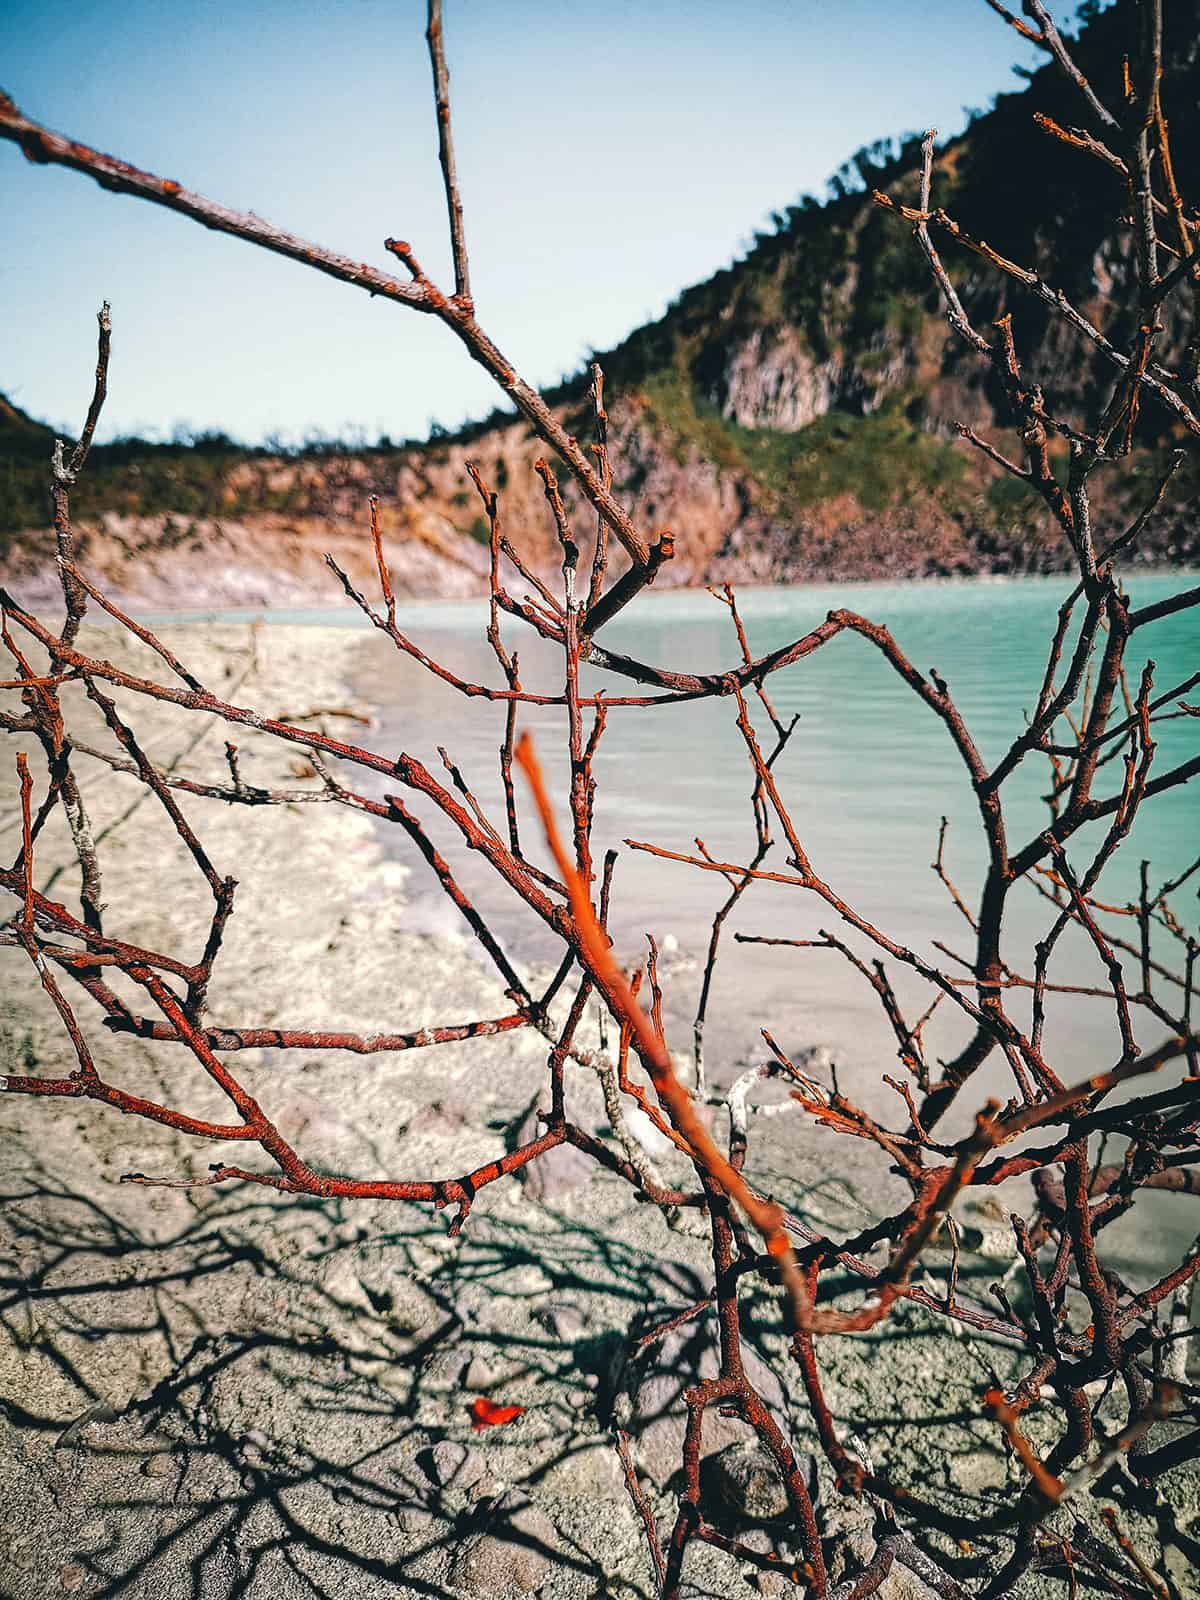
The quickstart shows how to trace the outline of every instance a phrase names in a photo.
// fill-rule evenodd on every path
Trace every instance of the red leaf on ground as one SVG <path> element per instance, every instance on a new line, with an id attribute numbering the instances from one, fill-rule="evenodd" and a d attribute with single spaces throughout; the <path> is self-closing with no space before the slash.
<path id="1" fill-rule="evenodd" d="M 523 1406 L 497 1404 L 481 1395 L 473 1401 L 470 1408 L 473 1430 L 478 1431 L 487 1427 L 503 1425 L 513 1421 L 525 1411 Z"/>

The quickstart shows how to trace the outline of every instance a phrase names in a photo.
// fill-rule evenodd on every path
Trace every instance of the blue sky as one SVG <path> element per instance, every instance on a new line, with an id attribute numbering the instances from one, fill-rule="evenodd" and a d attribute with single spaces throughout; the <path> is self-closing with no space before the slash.
<path id="1" fill-rule="evenodd" d="M 949 135 L 998 91 L 1018 87 L 1011 65 L 1037 56 L 979 0 L 621 0 L 587 6 L 527 0 L 445 0 L 458 158 L 478 318 L 530 382 L 549 383 L 662 310 L 680 290 L 734 259 L 769 214 L 823 183 L 854 149 L 884 135 L 934 126 Z M 1 143 L 0 389 L 35 416 L 77 427 L 94 359 L 94 312 L 104 296 L 114 304 L 114 358 L 103 435 L 219 427 L 249 442 L 314 433 L 410 436 L 488 412 L 496 393 L 444 328 L 136 200 L 110 195 L 79 174 L 33 165 Z M 160 0 L 11 0 L 0 12 L 0 85 L 36 120 L 352 255 L 387 266 L 384 236 L 408 238 L 427 271 L 448 278 L 446 232 L 420 0 L 239 0 L 238 5 Z"/>

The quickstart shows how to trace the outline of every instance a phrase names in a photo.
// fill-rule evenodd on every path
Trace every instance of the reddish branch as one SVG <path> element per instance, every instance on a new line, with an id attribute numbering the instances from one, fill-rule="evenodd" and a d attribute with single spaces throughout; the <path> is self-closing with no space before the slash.
<path id="1" fill-rule="evenodd" d="M 732 590 L 722 590 L 738 652 L 728 668 L 651 665 L 598 644 L 597 630 L 640 596 L 673 552 L 669 532 L 648 542 L 616 499 L 602 371 L 592 367 L 593 462 L 474 322 L 439 4 L 430 0 L 428 31 L 455 290 L 439 290 L 404 243 L 387 241 L 411 279 L 404 283 L 48 131 L 0 99 L 0 130 L 33 160 L 64 165 L 446 323 L 557 455 L 596 515 L 590 572 L 555 469 L 537 462 L 561 563 L 561 587 L 536 573 L 503 529 L 499 497 L 469 468 L 489 525 L 488 641 L 501 682 L 469 683 L 400 630 L 375 500 L 370 506 L 378 601 L 336 576 L 390 644 L 469 702 L 501 705 L 503 817 L 493 820 L 447 749 L 444 781 L 409 752 L 383 753 L 306 725 L 319 711 L 269 718 L 210 691 L 151 630 L 119 610 L 81 567 L 71 531 L 70 492 L 84 469 L 106 391 L 110 321 L 101 311 L 96 383 L 78 444 L 56 446 L 49 477 L 65 622 L 56 630 L 0 590 L 0 636 L 19 710 L 0 713 L 0 726 L 25 741 L 16 763 L 20 848 L 0 877 L 10 908 L 0 944 L 31 963 L 63 1026 L 76 1066 L 68 1075 L 11 1074 L 0 1088 L 33 1101 L 86 1100 L 198 1139 L 237 1142 L 247 1156 L 198 1176 L 127 1174 L 129 1183 L 201 1186 L 243 1182 L 296 1194 L 401 1200 L 451 1208 L 457 1232 L 483 1189 L 568 1143 L 668 1215 L 703 1213 L 709 1231 L 712 1283 L 692 1305 L 667 1311 L 631 1354 L 696 1317 L 716 1320 L 718 1373 L 688 1386 L 678 1508 L 664 1545 L 625 1432 L 614 1439 L 662 1595 L 674 1600 L 695 1539 L 838 1600 L 866 1600 L 898 1560 L 947 1597 L 1000 1596 L 1032 1573 L 1130 1595 L 1156 1590 L 1157 1575 L 1119 1529 L 1111 1547 L 1080 1522 L 1068 1537 L 1038 1534 L 1040 1520 L 1085 1485 L 1098 1495 L 1119 1455 L 1147 1512 L 1164 1512 L 1160 1477 L 1200 1453 L 1196 1392 L 1159 1381 L 1177 1343 L 1169 1308 L 1200 1273 L 1198 1250 L 1138 1291 L 1107 1260 L 1105 1229 L 1149 1193 L 1182 1205 L 1200 1190 L 1200 1049 L 1193 1007 L 1198 945 L 1179 903 L 1200 861 L 1160 885 L 1143 863 L 1136 900 L 1124 905 L 1099 884 L 1147 807 L 1200 772 L 1200 755 L 1156 766 L 1156 724 L 1194 715 L 1195 674 L 1157 693 L 1149 665 L 1134 689 L 1128 647 L 1140 632 L 1200 605 L 1196 587 L 1132 610 L 1115 569 L 1163 503 L 1184 454 L 1176 451 L 1139 514 L 1121 528 L 1094 526 L 1090 475 L 1135 451 L 1142 397 L 1157 398 L 1183 443 L 1200 430 L 1188 385 L 1161 360 L 1162 307 L 1200 282 L 1196 220 L 1179 192 L 1161 100 L 1162 21 L 1154 0 L 1130 49 L 1127 102 L 1116 112 L 1102 104 L 1039 0 L 1003 17 L 1051 57 L 1079 92 L 1091 129 L 1041 121 L 1048 134 L 1126 180 L 1134 233 L 1131 337 L 1121 347 L 1033 270 L 1009 260 L 933 204 L 934 138 L 925 137 L 916 205 L 875 197 L 911 225 L 953 329 L 989 373 L 1016 439 L 1004 448 L 963 427 L 966 441 L 1038 494 L 1073 546 L 1078 581 L 1059 609 L 1029 719 L 989 761 L 941 675 L 919 670 L 884 626 L 842 607 L 800 638 L 756 658 Z M 512 1006 L 499 1015 L 362 1034 L 208 1018 L 207 996 L 235 899 L 183 809 L 195 794 L 255 807 L 313 801 L 350 806 L 404 831 L 502 980 Z M 903 934 L 871 923 L 821 872 L 789 800 L 779 758 L 791 736 L 766 687 L 841 636 L 882 656 L 921 713 L 935 716 L 975 797 L 984 878 L 976 896 L 948 874 L 944 817 L 932 864 L 972 953 L 941 966 Z M 682 837 L 629 845 L 721 880 L 695 1014 L 696 1088 L 687 1088 L 666 1045 L 666 984 L 651 940 L 646 984 L 620 967 L 607 934 L 615 857 L 595 840 L 596 754 L 614 713 L 707 698 L 724 701 L 749 778 L 747 849 L 731 862 Z M 228 1061 L 247 1048 L 374 1055 L 481 1039 L 528 1027 L 547 1040 L 548 1107 L 540 1131 L 515 1150 L 467 1171 L 368 1179 L 317 1170 L 279 1131 L 270 1088 L 252 1097 Z M 1022 1480 L 1014 1492 L 958 1510 L 898 1481 L 845 1433 L 823 1391 L 821 1339 L 878 1326 L 903 1302 L 955 1330 L 984 1334 L 1019 1354 L 1020 1377 L 976 1394 L 1012 1451 Z M 839 918 L 839 932 L 789 938 L 737 932 L 738 942 L 836 953 L 868 983 L 895 1043 L 894 1114 L 882 1117 L 774 1041 L 721 1098 L 729 1063 L 706 1070 L 702 1046 L 723 930 L 765 884 Z M 74 773 L 77 756 L 99 761 L 157 803 L 212 897 L 202 948 L 150 950 L 105 923 L 98 846 Z M 853 1236 L 833 1237 L 763 1190 L 755 1175 L 752 1093 L 768 1082 L 786 1087 L 790 1117 L 867 1144 L 907 1191 L 904 1201 Z M 865 1568 L 831 1590 L 820 1521 L 793 1446 L 746 1375 L 743 1306 L 751 1287 L 780 1295 L 813 1428 L 839 1487 L 872 1500 L 884 1529 Z M 1053 414 L 1018 353 L 1010 319 L 978 329 L 934 234 L 1034 295 L 1106 357 L 1116 381 L 1087 416 Z M 752 1549 L 708 1520 L 699 1465 L 711 1408 L 735 1413 L 776 1466 L 803 1559 Z M 319 786 L 277 791 L 248 783 L 233 742 L 218 777 L 187 778 L 150 760 L 133 708 L 147 699 L 302 749 Z M 151 1101 L 100 1075 L 86 1037 L 94 1015 L 111 1031 L 185 1054 L 232 1108 L 224 1123 Z M 411 801 L 428 806 L 559 944 L 559 967 L 540 991 L 467 892 Z M 957 1203 L 1026 1175 L 1035 1198 L 1010 1224 L 1025 1296 L 972 1297 Z M 1070 1084 L 1045 1043 L 1048 1003 L 1062 993 L 1112 1005 L 1112 1050 Z M 169 682 L 137 675 L 84 649 L 79 632 L 89 601 L 159 658 Z M 38 887 L 34 864 L 45 825 L 61 811 L 81 870 L 78 912 Z M 531 705 L 555 722 L 567 794 L 561 834 L 522 720 Z M 1009 782 L 1023 765 L 1046 760 L 1050 775 L 1048 825 L 1014 838 Z M 983 1064 L 998 1053 L 1010 1083 L 960 1137 L 945 1133 L 946 1115 Z M 500 613 L 553 647 L 562 665 L 549 685 L 527 689 Z M 986 1549 L 988 1559 L 961 1584 L 913 1540 L 936 1530 Z M 574 1066 L 599 1073 L 612 1127 L 601 1136 L 573 1120 Z M 1013 893 L 1032 884 L 1048 920 L 1032 952 L 1009 948 Z M 622 1119 L 639 1108 L 672 1144 L 673 1188 L 635 1146 Z M 555 870 L 526 858 L 514 762 L 527 776 Z M 1068 931 L 1081 936 L 1099 969 L 1093 982 L 1060 982 L 1056 964 Z M 75 740 L 66 713 L 77 691 L 99 710 L 111 748 Z M 938 1024 L 959 1032 L 939 1076 L 924 1033 L 939 1005 Z M 585 665 L 650 692 L 582 692 Z M 581 1036 L 585 1014 L 599 1007 L 616 1047 L 592 1049 Z M 915 1276 L 931 1251 L 950 1249 L 948 1289 Z M 1027 1424 L 1040 1411 L 1055 1420 L 1055 1444 L 1041 1454 Z M 902 1008 L 889 964 L 904 966 L 922 998 Z M 1114 1433 L 1095 1386 L 1120 1394 L 1124 1417 Z M 1164 1442 L 1152 1430 L 1168 1415 L 1194 1425 Z M 610 533 L 633 563 L 609 580 Z M 1050 446 L 1057 435 L 1072 452 L 1064 475 Z M 522 599 L 503 587 L 511 568 L 528 587 Z M 406 792 L 379 797 L 380 775 Z M 835 686 L 837 716 L 854 710 Z"/>

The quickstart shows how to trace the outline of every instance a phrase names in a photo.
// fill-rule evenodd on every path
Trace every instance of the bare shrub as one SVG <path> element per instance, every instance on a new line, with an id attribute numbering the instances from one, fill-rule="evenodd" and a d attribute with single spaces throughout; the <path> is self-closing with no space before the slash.
<path id="1" fill-rule="evenodd" d="M 1109 107 L 1084 78 L 1040 0 L 1026 0 L 1024 21 L 988 1 L 1076 83 L 1083 126 L 1044 130 L 1117 174 L 1131 250 L 1126 303 L 1107 308 L 1102 326 L 1036 272 L 969 234 L 935 202 L 933 133 L 925 138 L 915 194 L 874 197 L 913 228 L 955 334 L 986 364 L 1016 437 L 1010 452 L 964 427 L 965 439 L 1042 498 L 1073 547 L 1079 578 L 1060 607 L 1036 703 L 997 761 L 986 760 L 941 676 L 915 667 L 885 627 L 842 607 L 788 647 L 755 657 L 731 590 L 723 590 L 736 654 L 706 672 L 655 666 L 605 647 L 600 630 L 655 579 L 673 545 L 636 528 L 614 493 L 601 371 L 593 369 L 594 443 L 585 451 L 475 321 L 453 149 L 439 3 L 431 0 L 428 30 L 455 275 L 453 292 L 435 286 L 406 242 L 386 241 L 406 279 L 354 262 L 35 125 L 3 100 L 0 130 L 34 160 L 67 166 L 443 322 L 489 372 L 576 482 L 596 515 L 586 534 L 569 519 L 550 463 L 537 464 L 561 554 L 561 584 L 528 568 L 503 531 L 499 500 L 478 468 L 470 473 L 489 532 L 491 683 L 464 682 L 401 630 L 374 503 L 371 524 L 380 595 L 371 600 L 333 567 L 347 593 L 391 644 L 468 699 L 504 708 L 503 817 L 490 817 L 448 756 L 446 772 L 247 710 L 198 680 L 162 641 L 101 594 L 76 559 L 69 508 L 105 395 L 110 317 L 102 311 L 96 389 L 78 445 L 55 453 L 51 494 L 66 621 L 52 628 L 3 591 L 3 638 L 20 707 L 1 719 L 37 756 L 17 755 L 23 843 L 0 883 L 16 904 L 0 942 L 32 962 L 71 1039 L 78 1065 L 68 1077 L 9 1075 L 7 1094 L 114 1108 L 201 1139 L 241 1142 L 249 1156 L 198 1179 L 127 1174 L 129 1184 L 263 1185 L 292 1194 L 429 1202 L 461 1230 L 480 1191 L 564 1145 L 587 1153 L 673 1220 L 699 1213 L 711 1237 L 712 1284 L 639 1341 L 639 1353 L 692 1318 L 716 1318 L 720 1370 L 689 1387 L 677 1518 L 662 1544 L 623 1427 L 613 1433 L 663 1596 L 678 1595 L 690 1544 L 702 1540 L 839 1600 L 865 1600 L 899 1560 L 947 1596 L 1006 1594 L 1031 1573 L 1124 1596 L 1173 1592 L 1162 1561 L 1174 1527 L 1162 1477 L 1200 1452 L 1198 1390 L 1182 1378 L 1172 1310 L 1200 1268 L 1199 1251 L 1138 1292 L 1104 1260 L 1104 1230 L 1151 1193 L 1193 1190 L 1200 1108 L 1192 1005 L 1197 945 L 1175 904 L 1200 863 L 1162 883 L 1144 865 L 1135 904 L 1106 901 L 1099 885 L 1141 811 L 1200 772 L 1200 757 L 1158 769 L 1155 727 L 1198 712 L 1187 698 L 1200 676 L 1160 685 L 1152 662 L 1127 680 L 1129 643 L 1200 600 L 1196 587 L 1135 609 L 1117 575 L 1200 432 L 1194 344 L 1162 353 L 1165 322 L 1195 328 L 1198 223 L 1177 189 L 1161 102 L 1162 18 L 1159 0 L 1137 6 L 1122 102 Z M 226 775 L 204 784 L 158 769 L 112 695 L 115 689 L 266 734 L 303 753 L 321 779 L 324 798 L 404 829 L 502 977 L 512 1004 L 506 1014 L 365 1037 L 208 1017 L 206 997 L 236 896 L 185 819 L 189 794 L 266 807 L 295 797 L 247 783 L 229 742 Z M 897 931 L 875 927 L 822 876 L 774 774 L 793 727 L 776 714 L 766 686 L 843 634 L 882 656 L 948 738 L 974 792 L 989 869 L 977 906 L 969 906 L 947 874 L 939 835 L 935 867 L 975 947 L 969 963 L 934 965 Z M 755 844 L 738 862 L 669 843 L 627 842 L 725 881 L 729 896 L 714 920 L 695 1031 L 697 1082 L 686 1086 L 666 1045 L 656 951 L 632 974 L 619 965 L 606 932 L 615 850 L 598 859 L 593 834 L 596 753 L 611 720 L 708 697 L 727 702 L 747 759 Z M 509 1154 L 472 1171 L 378 1180 L 316 1170 L 236 1074 L 239 1050 L 400 1052 L 521 1028 L 546 1035 L 550 1108 L 537 1132 Z M 735 1082 L 710 1089 L 701 1051 L 711 978 L 729 910 L 765 880 L 827 908 L 831 931 L 795 943 L 846 960 L 874 991 L 897 1043 L 896 1114 L 886 1127 L 841 1086 L 775 1044 Z M 904 1303 L 1021 1353 L 1024 1375 L 1006 1390 L 981 1386 L 979 1402 L 1019 1464 L 1018 1487 L 965 1512 L 895 1478 L 837 1423 L 822 1388 L 821 1339 L 873 1329 Z M 82 755 L 136 778 L 163 808 L 213 897 L 203 949 L 176 954 L 128 943 L 103 917 L 100 860 L 75 772 Z M 786 1088 L 796 1114 L 870 1146 L 909 1190 L 906 1204 L 853 1236 L 829 1238 L 762 1191 L 750 1155 L 751 1095 L 769 1079 Z M 775 1291 L 788 1318 L 795 1369 L 836 1485 L 878 1509 L 874 1549 L 860 1571 L 832 1587 L 819 1516 L 801 1460 L 743 1362 L 742 1307 L 754 1283 Z M 1016 349 L 1010 317 L 983 329 L 969 315 L 940 249 L 971 255 L 1036 299 L 1109 363 L 1113 382 L 1092 416 L 1055 414 Z M 718 1411 L 739 1416 L 775 1465 L 804 1558 L 799 1567 L 725 1534 L 703 1515 L 701 1433 Z M 428 801 L 557 940 L 561 960 L 549 986 L 532 988 L 405 799 Z M 150 1101 L 100 1075 L 88 1045 L 83 1003 L 113 1029 L 187 1053 L 230 1102 L 222 1124 Z M 1067 930 L 1091 943 L 1103 978 L 1078 992 L 1112 1006 L 1113 1049 L 1082 1082 L 1067 1082 L 1043 1044 L 1046 1009 Z M 959 1233 L 950 1208 L 1021 1173 L 1033 1175 L 1032 1211 L 1006 1219 L 1022 1291 L 981 1299 L 958 1283 Z M 1144 408 L 1180 446 L 1127 526 L 1095 527 L 1090 487 L 1097 473 L 1133 475 Z M 1158 1520 L 1163 1550 L 1141 1553 L 1122 1535 L 1104 1543 L 1074 1508 L 1119 1472 L 1132 1500 Z M 34 887 L 38 835 L 57 807 L 68 819 L 82 875 L 78 913 Z M 158 654 L 163 672 L 147 680 L 79 648 L 79 627 L 92 603 Z M 559 823 L 522 716 L 532 706 L 558 714 L 570 805 Z M 1038 761 L 1049 773 L 1048 819 L 1030 838 L 1011 838 L 1005 803 L 1010 779 Z M 560 680 L 533 689 L 500 632 L 502 612 L 561 652 Z M 985 1064 L 1001 1057 L 1011 1078 L 1007 1101 L 987 1100 L 959 1138 L 942 1128 Z M 634 1105 L 690 1164 L 691 1182 L 670 1186 L 625 1125 Z M 612 1126 L 602 1139 L 571 1119 L 571 1072 L 599 1073 Z M 1030 949 L 1003 940 L 1018 888 L 1043 898 L 1046 930 Z M 68 720 L 77 690 L 97 707 L 119 750 L 75 743 Z M 951 1061 L 930 1060 L 922 1030 L 934 1006 L 958 1018 L 962 1039 Z M 929 1551 L 932 1532 L 970 1543 L 977 1556 L 961 1582 Z M 888 963 L 922 982 L 929 1006 L 916 1022 L 902 1011 Z M 595 1004 L 611 1019 L 613 1049 L 584 1044 L 582 1021 Z M 933 1243 L 950 1246 L 945 1292 L 916 1273 Z M 579 680 L 585 663 L 629 692 L 587 692 Z M 1031 1416 L 1051 1419 L 1054 1444 L 1036 1449 L 1027 1435 Z M 355 782 L 376 773 L 402 791 L 376 799 Z M 1118 1426 L 1100 1408 L 1113 1389 L 1124 1398 Z M 552 867 L 531 859 L 529 837 L 549 843 Z M 1115 1161 L 1098 1155 L 1111 1135 L 1124 1146 Z"/>

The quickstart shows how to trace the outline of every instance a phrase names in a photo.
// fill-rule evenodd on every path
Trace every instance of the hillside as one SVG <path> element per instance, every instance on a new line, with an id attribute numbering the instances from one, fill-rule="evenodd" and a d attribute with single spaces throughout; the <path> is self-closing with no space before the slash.
<path id="1" fill-rule="evenodd" d="M 667 314 L 599 357 L 608 379 L 611 450 L 619 488 L 641 526 L 673 529 L 678 556 L 662 577 L 673 583 L 861 578 L 1058 569 L 1068 555 L 1034 497 L 953 437 L 958 420 L 989 434 L 998 424 L 987 376 L 948 330 L 908 227 L 870 202 L 872 186 L 913 200 L 918 143 L 912 135 L 858 153 L 832 181 L 826 201 L 806 198 L 779 214 L 743 260 L 685 292 Z M 369 552 L 363 536 L 366 494 L 378 493 L 398 587 L 409 594 L 474 592 L 484 583 L 486 531 L 463 466 L 474 457 L 501 497 L 508 533 L 538 566 L 555 557 L 533 461 L 543 448 L 521 421 L 500 413 L 454 437 L 398 448 L 309 450 L 290 457 L 238 447 L 219 435 L 167 447 L 131 440 L 96 450 L 74 500 L 89 563 L 115 589 L 160 603 L 266 604 L 333 599 L 320 553 L 329 548 L 365 577 Z M 1129 230 L 1110 231 L 1123 188 L 1105 165 L 1068 150 L 1034 125 L 1035 109 L 1069 126 L 1080 121 L 1076 93 L 1048 66 L 972 123 L 938 154 L 935 197 L 971 231 L 1064 289 L 1101 327 L 1115 326 L 1114 298 L 1128 271 Z M 1069 412 L 1107 390 L 1110 368 L 1044 309 L 951 248 L 946 261 L 977 324 L 1012 311 L 1018 347 L 1053 404 Z M 0 398 L 0 534 L 6 571 L 33 598 L 50 432 Z M 1169 7 L 1164 101 L 1184 195 L 1200 191 L 1200 0 L 1174 0 Z M 1100 92 L 1116 100 L 1132 4 L 1125 0 L 1105 10 L 1092 5 L 1075 54 Z M 1200 558 L 1194 467 L 1144 541 L 1142 558 L 1162 565 Z M 574 434 L 592 437 L 584 373 L 550 397 Z M 1164 416 L 1147 405 L 1140 424 L 1146 475 L 1173 441 Z M 1164 340 L 1167 361 L 1185 348 L 1190 331 L 1178 313 Z M 1140 484 L 1128 481 L 1100 509 L 1115 521 Z"/>

